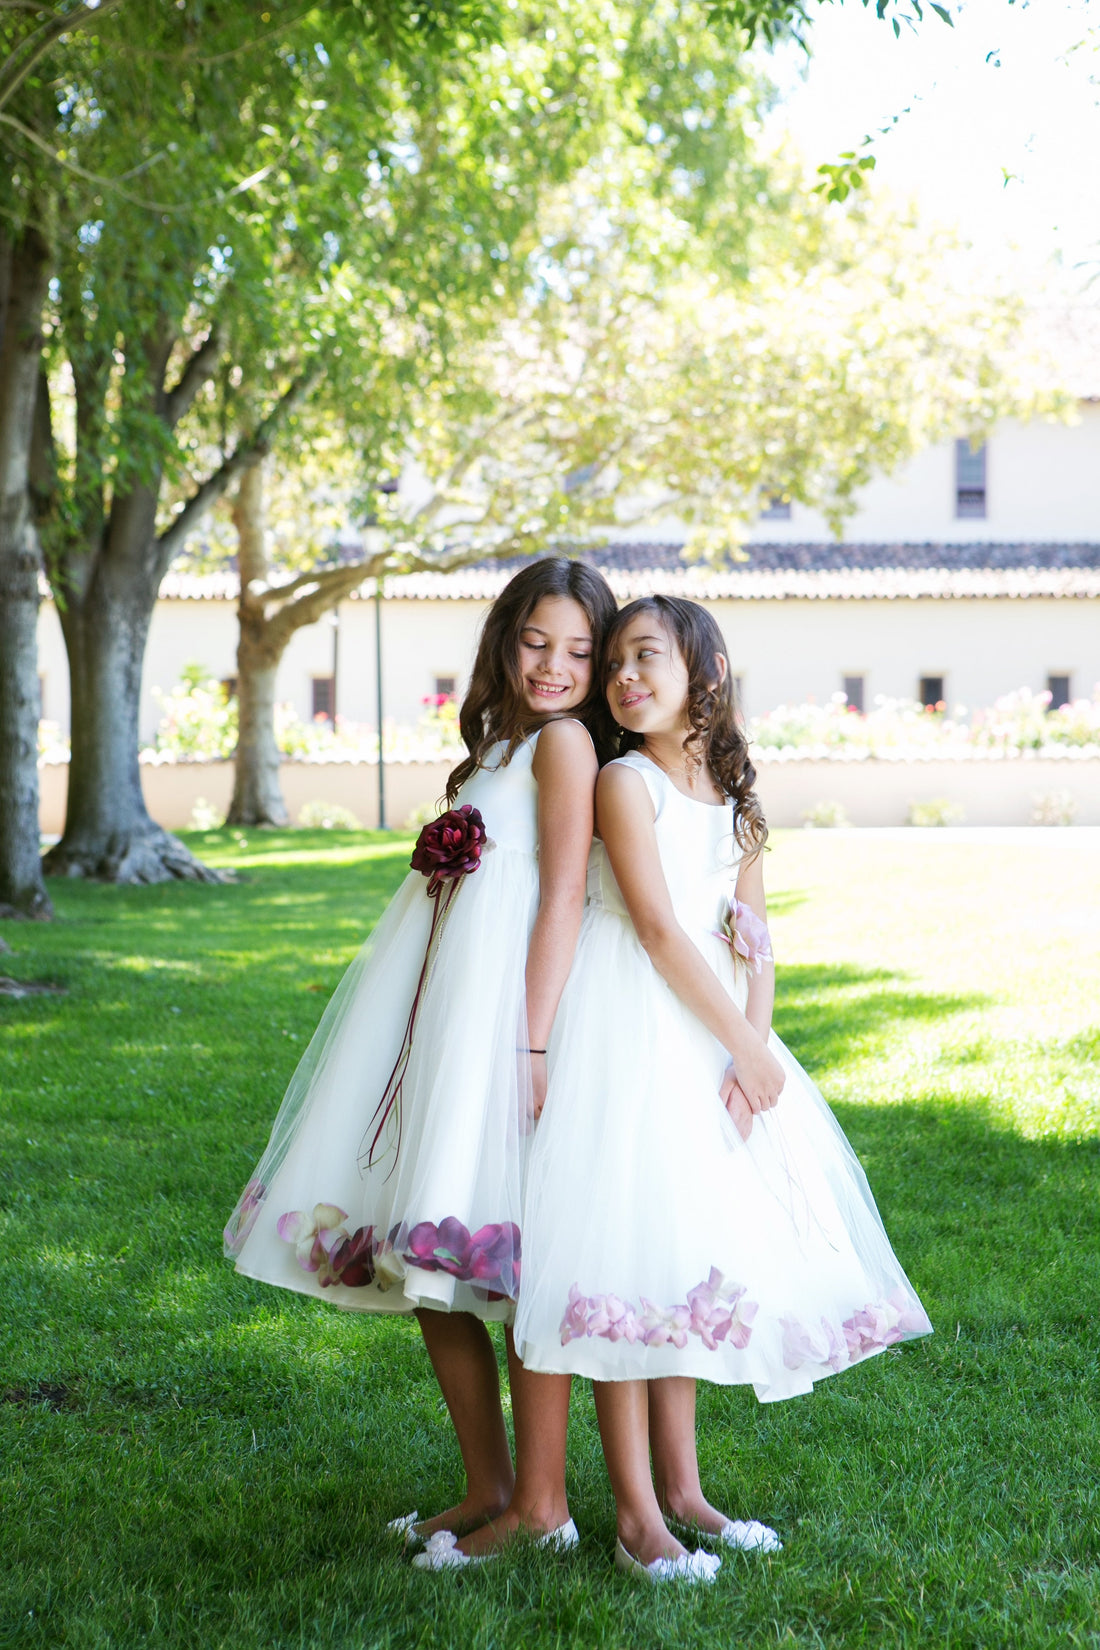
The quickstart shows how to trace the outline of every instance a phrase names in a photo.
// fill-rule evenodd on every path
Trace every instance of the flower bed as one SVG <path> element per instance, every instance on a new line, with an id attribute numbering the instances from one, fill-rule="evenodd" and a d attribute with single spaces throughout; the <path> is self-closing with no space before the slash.
<path id="1" fill-rule="evenodd" d="M 773 825 L 800 825 L 808 813 L 861 825 L 902 825 L 913 817 L 962 817 L 968 824 L 1026 824 L 1054 817 L 1100 825 L 1100 693 L 1051 712 L 1048 695 L 1019 690 L 984 711 L 925 709 L 911 702 L 879 699 L 866 717 L 851 711 L 840 694 L 827 703 L 781 707 L 751 723 L 752 753 L 765 812 Z M 172 830 L 188 826 L 200 801 L 224 815 L 232 790 L 235 723 L 215 702 L 210 683 L 178 688 L 154 745 L 141 752 L 146 802 L 154 818 Z M 283 788 L 292 821 L 307 804 L 322 802 L 345 809 L 367 828 L 377 823 L 377 730 L 355 723 L 301 722 L 287 706 L 279 709 Z M 384 730 L 387 822 L 399 826 L 435 804 L 462 750 L 454 701 L 431 699 L 416 727 L 387 725 Z M 42 829 L 56 835 L 63 823 L 69 745 L 54 724 L 40 726 Z"/>
<path id="2" fill-rule="evenodd" d="M 1050 711 L 1050 693 L 1033 694 L 1025 688 L 1003 697 L 990 708 L 969 712 L 960 705 L 950 716 L 943 705 L 923 707 L 913 701 L 876 698 L 873 709 L 865 716 L 849 708 L 843 694 L 835 694 L 824 706 L 811 703 L 781 707 L 751 721 L 749 729 L 755 762 L 824 759 L 855 761 L 988 760 L 1034 753 L 1055 758 L 1066 756 L 1100 757 L 1100 686 L 1091 697 Z"/>

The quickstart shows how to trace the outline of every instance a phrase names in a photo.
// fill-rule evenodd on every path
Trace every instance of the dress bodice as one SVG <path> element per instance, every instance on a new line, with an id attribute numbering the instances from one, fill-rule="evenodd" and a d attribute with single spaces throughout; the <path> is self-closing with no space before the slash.
<path id="1" fill-rule="evenodd" d="M 540 730 L 536 730 L 518 745 L 507 763 L 503 761 L 507 747 L 499 741 L 487 752 L 485 761 L 463 784 L 456 798 L 455 806 L 470 804 L 481 812 L 489 839 L 499 847 L 534 855 L 538 850 L 538 786 L 532 771 L 532 762 Z"/>
<path id="2" fill-rule="evenodd" d="M 656 811 L 654 825 L 663 871 L 677 919 L 688 934 L 715 932 L 733 895 L 742 852 L 734 837 L 734 804 L 720 805 L 697 801 L 679 791 L 664 772 L 640 752 L 632 752 L 615 760 L 642 775 Z M 596 841 L 589 859 L 588 899 L 621 916 L 629 915 L 602 844 Z"/>

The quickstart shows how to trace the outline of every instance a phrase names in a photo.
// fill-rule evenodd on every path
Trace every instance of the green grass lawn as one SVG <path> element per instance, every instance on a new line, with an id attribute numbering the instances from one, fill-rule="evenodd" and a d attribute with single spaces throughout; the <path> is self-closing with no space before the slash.
<path id="1" fill-rule="evenodd" d="M 700 1450 L 707 1488 L 733 1515 L 763 1517 L 781 1529 L 787 1549 L 772 1559 L 729 1556 L 714 1589 L 647 1591 L 612 1573 L 613 1516 L 588 1388 L 573 1395 L 571 1498 L 583 1545 L 574 1559 L 519 1551 L 480 1573 L 428 1577 L 412 1569 L 383 1533 L 388 1517 L 447 1504 L 459 1490 L 458 1456 L 414 1323 L 345 1315 L 236 1277 L 220 1257 L 220 1228 L 260 1150 L 286 1081 L 333 985 L 406 868 L 409 838 L 327 833 L 215 833 L 189 839 L 206 858 L 240 870 L 233 886 L 132 889 L 55 884 L 55 925 L 8 925 L 0 972 L 63 985 L 66 994 L 0 1001 L 0 1520 L 0 1644 L 52 1647 L 171 1646 L 181 1650 L 411 1647 L 886 1646 L 1100 1646 L 1100 1084 L 1100 858 L 1092 832 L 1054 831 L 998 844 L 919 831 L 900 839 L 831 832 L 777 834 L 768 867 L 780 977 L 776 1027 L 823 1086 L 867 1168 L 891 1237 L 936 1326 L 935 1337 L 886 1354 L 787 1404 L 759 1407 L 749 1392 L 700 1389 Z"/>

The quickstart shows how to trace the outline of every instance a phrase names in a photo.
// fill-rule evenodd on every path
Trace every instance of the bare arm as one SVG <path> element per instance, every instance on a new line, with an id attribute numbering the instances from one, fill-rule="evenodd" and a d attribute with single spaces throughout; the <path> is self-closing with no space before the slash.
<path id="1" fill-rule="evenodd" d="M 540 734 L 532 768 L 538 787 L 539 905 L 529 945 L 526 969 L 526 1000 L 530 1048 L 545 1049 L 562 992 L 570 969 L 584 906 L 587 862 L 593 833 L 593 796 L 598 760 L 587 732 L 577 721 L 551 722 Z M 545 1061 L 538 1056 L 532 1058 L 532 1077 L 537 1117 L 545 1095 Z"/>
<path id="2" fill-rule="evenodd" d="M 750 972 L 745 1017 L 766 1043 L 770 1033 L 775 981 L 774 962 L 763 963 L 760 974 Z M 737 881 L 736 897 L 750 908 L 766 925 L 766 904 L 763 882 L 763 855 L 759 852 L 741 863 Z M 748 1139 L 752 1126 L 752 1109 L 740 1085 L 735 1068 L 732 1064 L 724 1076 L 720 1089 L 720 1095 L 733 1121 L 744 1139 Z"/>
<path id="3" fill-rule="evenodd" d="M 652 806 L 642 777 L 628 768 L 612 765 L 600 772 L 596 793 L 597 827 L 641 943 L 656 968 L 675 993 L 724 1046 L 733 1059 L 740 1084 L 754 1113 L 776 1103 L 784 1080 L 782 1069 L 768 1050 L 760 1034 L 735 1005 L 706 960 L 677 921 L 663 873 L 654 827 Z"/>
<path id="4" fill-rule="evenodd" d="M 770 1034 L 775 992 L 775 970 L 774 961 L 763 962 L 760 972 L 750 971 L 746 1018 L 765 1042 Z M 763 924 L 767 924 L 767 911 L 763 875 L 763 852 L 759 852 L 741 863 L 736 886 L 736 897 L 750 908 Z"/>

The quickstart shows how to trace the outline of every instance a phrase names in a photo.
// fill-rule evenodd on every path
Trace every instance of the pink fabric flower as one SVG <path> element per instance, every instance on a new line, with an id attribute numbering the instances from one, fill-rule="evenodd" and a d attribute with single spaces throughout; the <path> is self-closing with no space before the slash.
<path id="1" fill-rule="evenodd" d="M 757 1311 L 756 1303 L 742 1303 L 745 1292 L 744 1285 L 728 1285 L 719 1271 L 712 1267 L 708 1279 L 689 1291 L 687 1301 L 662 1308 L 642 1295 L 638 1309 L 614 1294 L 586 1297 L 574 1282 L 559 1329 L 563 1345 L 580 1337 L 597 1337 L 654 1347 L 671 1345 L 682 1351 L 693 1333 L 711 1351 L 724 1339 L 736 1349 L 743 1350 L 749 1343 L 752 1321 Z"/>
<path id="2" fill-rule="evenodd" d="M 774 961 L 768 927 L 746 903 L 736 899 L 727 904 L 726 914 L 716 935 L 728 944 L 735 958 L 759 974 L 765 962 Z"/>
<path id="3" fill-rule="evenodd" d="M 512 1222 L 486 1224 L 472 1234 L 457 1217 L 446 1217 L 438 1226 L 426 1220 L 412 1228 L 407 1237 L 405 1258 L 408 1263 L 429 1271 L 438 1270 L 465 1281 L 499 1285 L 505 1294 L 513 1297 L 518 1287 L 521 1253 L 520 1229 Z"/>
<path id="4" fill-rule="evenodd" d="M 247 1184 L 235 1209 L 223 1232 L 224 1251 L 229 1255 L 238 1254 L 253 1226 L 267 1194 L 267 1189 L 261 1180 L 255 1178 Z"/>

